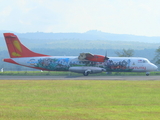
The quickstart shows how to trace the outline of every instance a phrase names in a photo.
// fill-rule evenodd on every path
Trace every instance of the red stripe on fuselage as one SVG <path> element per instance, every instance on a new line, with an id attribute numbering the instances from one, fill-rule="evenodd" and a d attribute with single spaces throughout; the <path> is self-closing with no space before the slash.
<path id="1" fill-rule="evenodd" d="M 19 65 L 32 68 L 46 71 L 51 71 L 43 68 L 36 67 L 32 67 L 24 65 L 22 65 L 9 58 L 5 59 L 2 60 L 5 62 L 6 62 Z"/>

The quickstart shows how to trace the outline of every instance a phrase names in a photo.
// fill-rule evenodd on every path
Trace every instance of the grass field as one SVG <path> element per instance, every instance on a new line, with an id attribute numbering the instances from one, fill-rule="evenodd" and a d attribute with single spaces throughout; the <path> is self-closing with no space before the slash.
<path id="1" fill-rule="evenodd" d="M 48 80 L 11 80 L 0 80 L 0 120 L 55 120 L 160 120 L 160 81 L 121 81 L 85 80 Z"/>

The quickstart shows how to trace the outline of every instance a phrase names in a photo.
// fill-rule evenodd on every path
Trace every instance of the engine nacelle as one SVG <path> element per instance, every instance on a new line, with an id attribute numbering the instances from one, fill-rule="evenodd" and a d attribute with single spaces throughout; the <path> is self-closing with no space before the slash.
<path id="1" fill-rule="evenodd" d="M 104 62 L 105 58 L 105 56 L 99 55 L 93 55 L 93 57 L 87 57 L 86 59 L 90 61 L 99 62 Z"/>
<path id="2" fill-rule="evenodd" d="M 84 72 L 91 73 L 99 73 L 103 71 L 105 71 L 105 69 L 104 68 L 94 67 L 90 66 L 92 67 L 85 66 L 83 67 L 71 67 L 70 66 L 69 71 L 79 73 L 86 73 Z"/>
<path id="3" fill-rule="evenodd" d="M 99 55 L 94 55 L 90 53 L 80 53 L 80 55 L 78 57 L 79 60 L 87 60 L 97 62 L 104 62 L 105 60 L 105 56 Z"/>

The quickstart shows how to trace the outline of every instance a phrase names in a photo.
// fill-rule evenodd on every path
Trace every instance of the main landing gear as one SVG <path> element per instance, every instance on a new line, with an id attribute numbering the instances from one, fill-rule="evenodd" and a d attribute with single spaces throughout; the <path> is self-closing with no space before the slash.
<path id="1" fill-rule="evenodd" d="M 85 76 L 88 76 L 89 74 L 89 73 L 93 72 L 89 69 L 83 72 L 84 77 Z"/>
<path id="2" fill-rule="evenodd" d="M 84 72 L 83 74 L 84 76 L 88 76 L 89 72 Z"/>

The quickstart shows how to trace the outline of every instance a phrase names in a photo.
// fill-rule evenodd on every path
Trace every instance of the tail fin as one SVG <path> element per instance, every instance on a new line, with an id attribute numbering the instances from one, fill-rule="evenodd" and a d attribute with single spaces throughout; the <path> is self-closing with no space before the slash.
<path id="1" fill-rule="evenodd" d="M 36 57 L 45 56 L 49 56 L 47 55 L 41 54 L 33 52 L 26 47 L 22 44 L 21 43 L 18 38 L 17 36 L 12 33 L 4 33 L 5 40 L 8 48 L 9 53 L 11 58 L 28 57 Z"/>

